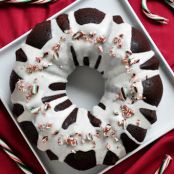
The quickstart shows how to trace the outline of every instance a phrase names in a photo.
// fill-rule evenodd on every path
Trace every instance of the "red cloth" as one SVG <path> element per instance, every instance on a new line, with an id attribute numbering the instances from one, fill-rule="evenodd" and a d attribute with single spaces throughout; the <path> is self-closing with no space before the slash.
<path id="1" fill-rule="evenodd" d="M 50 4 L 43 6 L 12 6 L 6 5 L 0 7 L 0 18 L 1 16 L 0 25 L 1 30 L 0 35 L 0 47 L 2 47 L 16 38 L 33 27 L 35 24 L 44 20 L 64 7 L 75 0 L 58 0 L 58 2 Z M 135 174 L 139 173 L 144 174 L 154 173 L 154 172 L 159 166 L 164 158 L 166 153 L 173 155 L 174 151 L 173 144 L 174 146 L 174 131 L 167 134 L 151 145 L 150 145 L 126 160 L 108 172 L 108 174 L 116 173 L 119 174 Z M 173 51 L 174 31 L 173 33 L 174 24 L 172 20 L 173 16 L 172 10 L 161 2 L 153 1 L 149 4 L 149 8 L 154 12 L 158 14 L 164 15 L 171 20 L 168 25 L 159 25 L 147 19 L 142 13 L 140 9 L 140 0 L 129 0 L 134 9 L 157 45 L 168 62 L 170 66 L 174 69 L 174 56 Z M 32 153 L 25 142 L 1 103 L 0 104 L 0 137 L 2 137 L 6 140 L 9 145 L 11 145 L 18 154 L 23 161 L 29 165 L 35 172 L 35 173 L 42 174 L 43 171 Z M 22 173 L 16 166 L 7 156 L 4 152 L 0 150 L 0 173 L 3 174 L 10 174 L 8 173 L 18 174 Z M 170 174 L 174 172 L 174 166 L 173 161 L 166 172 Z"/>

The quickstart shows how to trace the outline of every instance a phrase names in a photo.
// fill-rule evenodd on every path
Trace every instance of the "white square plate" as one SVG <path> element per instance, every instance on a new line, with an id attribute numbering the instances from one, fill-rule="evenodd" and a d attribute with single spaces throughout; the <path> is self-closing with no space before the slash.
<path id="1" fill-rule="evenodd" d="M 144 142 L 141 146 L 134 151 L 130 153 L 126 156 L 123 159 L 119 160 L 117 164 L 124 160 L 141 149 L 149 144 L 167 132 L 174 128 L 174 120 L 171 112 L 170 112 L 174 102 L 174 75 L 172 71 L 168 65 L 158 49 L 150 37 L 138 18 L 131 7 L 127 0 L 78 0 L 60 12 L 51 17 L 50 19 L 53 19 L 61 13 L 66 13 L 76 10 L 80 8 L 89 7 L 93 7 L 97 8 L 102 11 L 116 15 L 120 15 L 123 17 L 124 21 L 130 23 L 138 28 L 143 31 L 150 43 L 152 48 L 155 52 L 161 63 L 160 68 L 160 73 L 163 83 L 164 87 L 164 91 L 162 100 L 158 108 L 158 112 L 157 113 L 158 119 L 157 121 L 148 132 Z M 15 52 L 25 40 L 28 34 L 28 31 L 27 33 L 0 50 L 0 77 L 1 81 L 0 88 L 0 96 L 2 101 L 16 125 L 23 135 L 28 144 L 45 171 L 45 172 L 53 174 L 86 174 L 103 173 L 108 170 L 113 166 L 109 167 L 103 166 L 98 166 L 94 168 L 87 171 L 78 171 L 73 169 L 66 164 L 55 161 L 50 161 L 45 154 L 34 147 L 31 144 L 27 139 L 18 125 L 11 112 L 10 92 L 9 83 L 9 79 L 15 60 Z"/>

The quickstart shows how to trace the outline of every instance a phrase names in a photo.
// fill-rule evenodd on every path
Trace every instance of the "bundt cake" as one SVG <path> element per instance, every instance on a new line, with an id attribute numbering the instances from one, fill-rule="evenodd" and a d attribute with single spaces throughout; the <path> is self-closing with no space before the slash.
<path id="1" fill-rule="evenodd" d="M 66 163 L 78 170 L 86 170 L 100 164 L 113 165 L 121 158 L 139 146 L 143 141 L 146 135 L 147 129 L 157 120 L 156 111 L 161 99 L 163 91 L 163 87 L 161 79 L 159 75 L 159 62 L 151 48 L 145 36 L 139 30 L 124 22 L 121 16 L 113 16 L 102 12 L 97 9 L 91 8 L 84 8 L 68 14 L 61 14 L 56 19 L 45 21 L 35 26 L 28 36 L 25 43 L 16 52 L 16 62 L 10 77 L 11 98 L 13 105 L 13 113 L 26 135 L 40 150 L 45 151 L 51 160 L 58 160 Z M 94 106 L 92 111 L 76 106 L 68 97 L 66 91 L 67 77 L 79 66 L 88 66 L 95 69 L 100 72 L 104 79 L 105 83 L 105 91 L 98 105 Z"/>

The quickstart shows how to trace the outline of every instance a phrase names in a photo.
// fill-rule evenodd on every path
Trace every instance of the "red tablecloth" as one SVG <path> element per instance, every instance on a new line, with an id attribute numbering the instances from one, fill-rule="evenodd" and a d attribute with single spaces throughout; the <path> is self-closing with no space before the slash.
<path id="1" fill-rule="evenodd" d="M 51 4 L 43 6 L 0 6 L 0 47 L 2 47 L 13 40 L 33 27 L 37 23 L 42 21 L 66 6 L 75 0 L 58 0 L 58 2 Z M 114 173 L 121 174 L 125 173 L 128 174 L 139 174 L 137 173 L 146 174 L 153 174 L 156 169 L 158 168 L 166 154 L 167 153 L 174 157 L 174 131 L 170 132 L 151 145 L 142 150 L 117 166 L 108 172 L 108 174 Z M 166 59 L 169 64 L 174 71 L 174 56 L 173 52 L 174 38 L 174 31 L 173 14 L 171 9 L 167 6 L 162 3 L 163 2 L 151 1 L 148 7 L 158 14 L 164 15 L 171 20 L 168 25 L 160 25 L 153 22 L 144 17 L 140 9 L 140 0 L 129 0 L 134 9 L 157 45 Z M 3 137 L 15 150 L 18 154 L 36 173 L 40 174 L 44 173 L 42 169 L 33 155 L 9 116 L 5 110 L 2 104 L 0 102 L 0 137 Z M 7 157 L 5 153 L 0 150 L 0 173 L 3 174 L 10 174 L 8 173 L 18 174 L 22 173 L 11 160 Z M 170 174 L 174 173 L 174 166 L 173 161 L 166 172 Z"/>

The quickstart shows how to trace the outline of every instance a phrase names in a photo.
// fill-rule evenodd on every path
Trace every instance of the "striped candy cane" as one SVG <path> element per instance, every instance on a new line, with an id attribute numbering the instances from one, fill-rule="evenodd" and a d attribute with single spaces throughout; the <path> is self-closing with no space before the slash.
<path id="1" fill-rule="evenodd" d="M 170 7 L 174 9 L 174 0 L 164 0 Z"/>
<path id="2" fill-rule="evenodd" d="M 147 0 L 142 0 L 142 10 L 145 15 L 149 18 L 153 20 L 162 24 L 167 24 L 169 20 L 167 18 L 151 13 L 152 12 L 148 9 L 147 4 Z M 166 0 L 168 1 L 170 0 Z"/>
<path id="3" fill-rule="evenodd" d="M 46 4 L 47 3 L 57 1 L 55 0 L 35 0 L 37 1 L 31 0 L 0 0 L 0 3 L 15 4 L 20 4 L 24 3 L 31 4 Z"/>
<path id="4" fill-rule="evenodd" d="M 0 147 L 15 163 L 16 161 L 16 163 L 21 170 L 26 174 L 33 174 L 33 172 L 31 172 L 31 171 L 19 158 L 15 155 L 10 147 L 0 138 Z"/>
<path id="5" fill-rule="evenodd" d="M 165 170 L 166 170 L 172 159 L 173 158 L 169 155 L 166 155 L 166 157 L 163 161 L 159 169 L 156 169 L 158 170 L 154 173 L 157 174 L 163 174 Z"/>

